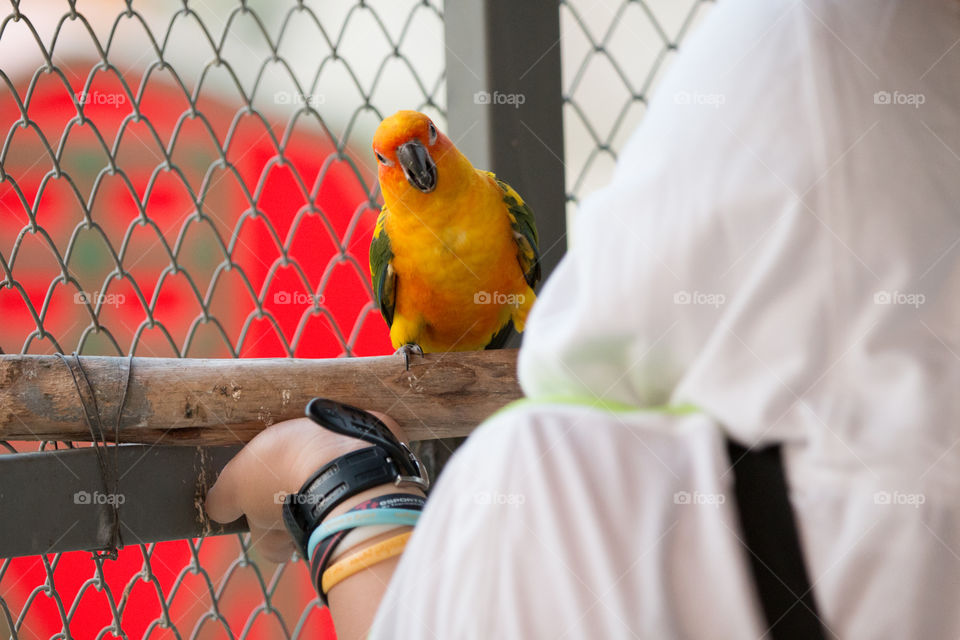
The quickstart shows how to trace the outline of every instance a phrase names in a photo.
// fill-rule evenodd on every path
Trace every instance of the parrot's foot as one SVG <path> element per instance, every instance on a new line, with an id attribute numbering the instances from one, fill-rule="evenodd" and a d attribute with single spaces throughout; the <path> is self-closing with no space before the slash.
<path id="1" fill-rule="evenodd" d="M 412 343 L 408 343 L 397 349 L 394 355 L 403 355 L 405 370 L 409 371 L 409 359 L 411 354 L 415 354 L 423 357 L 424 353 L 422 349 L 419 345 Z"/>

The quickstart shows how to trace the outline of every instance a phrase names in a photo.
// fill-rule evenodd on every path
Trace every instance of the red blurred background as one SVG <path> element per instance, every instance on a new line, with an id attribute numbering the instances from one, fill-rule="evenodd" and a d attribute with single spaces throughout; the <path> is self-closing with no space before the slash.
<path id="1" fill-rule="evenodd" d="M 201 96 L 194 115 L 183 92 L 159 72 L 145 84 L 138 114 L 117 75 L 98 71 L 84 97 L 82 79 L 41 72 L 32 90 L 18 87 L 30 125 L 24 126 L 20 106 L 9 96 L 0 101 L 0 129 L 7 137 L 0 194 L 0 253 L 10 266 L 13 281 L 0 286 L 0 345 L 6 353 L 69 353 L 171 357 L 331 357 L 390 353 L 387 329 L 372 301 L 366 255 L 378 208 L 369 191 L 375 180 L 355 157 L 369 150 L 338 149 L 308 112 L 296 117 L 282 154 L 276 144 L 289 126 Z M 113 603 L 100 585 L 89 553 L 73 552 L 56 556 L 16 558 L 0 566 L 0 594 L 14 615 L 25 609 L 20 638 L 49 637 L 63 631 L 61 617 L 69 618 L 69 635 L 78 639 L 94 638 L 111 622 L 111 608 L 122 607 L 122 626 L 127 637 L 178 638 L 160 624 L 163 598 L 182 637 L 241 637 L 281 638 L 279 611 L 290 634 L 304 614 L 302 637 L 334 637 L 328 614 L 315 606 L 303 613 L 315 596 L 303 563 L 281 567 L 265 562 L 241 563 L 237 536 L 203 539 L 197 550 L 187 541 L 161 542 L 148 549 L 149 563 L 140 547 L 127 547 L 103 568 Z M 84 122 L 75 121 L 78 95 L 83 101 Z M 44 584 L 53 584 L 64 608 L 45 591 Z M 218 164 L 220 144 L 230 169 Z M 64 172 L 57 175 L 47 144 Z M 264 604 L 264 587 L 270 594 L 271 609 Z M 113 155 L 117 172 L 106 171 Z"/>

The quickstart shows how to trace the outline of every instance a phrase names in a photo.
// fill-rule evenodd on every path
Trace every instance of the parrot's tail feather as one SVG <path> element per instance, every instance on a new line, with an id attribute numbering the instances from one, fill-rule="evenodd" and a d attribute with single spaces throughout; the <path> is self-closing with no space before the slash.
<path id="1" fill-rule="evenodd" d="M 486 350 L 503 348 L 511 336 L 515 333 L 513 321 L 509 320 L 505 326 L 493 336 L 485 348 Z"/>

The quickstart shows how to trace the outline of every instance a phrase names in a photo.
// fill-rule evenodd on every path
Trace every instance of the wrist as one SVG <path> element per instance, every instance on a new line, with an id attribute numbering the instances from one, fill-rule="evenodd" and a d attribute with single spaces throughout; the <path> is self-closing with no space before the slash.
<path id="1" fill-rule="evenodd" d="M 308 562 L 322 603 L 327 591 L 357 573 L 402 554 L 410 534 L 409 530 L 380 541 L 376 530 L 364 527 L 401 525 L 409 527 L 416 523 L 425 501 L 429 481 L 420 462 L 407 446 L 378 418 L 356 408 L 315 397 L 307 406 L 307 416 L 330 433 L 347 436 L 346 440 L 325 438 L 324 454 L 336 456 L 318 469 L 308 462 L 311 457 L 304 454 L 312 447 L 303 447 L 294 472 L 297 479 L 304 478 L 298 491 L 284 499 L 283 518 L 301 554 Z M 327 566 L 338 546 L 348 535 L 348 544 L 359 549 L 327 570 Z"/>
<path id="2" fill-rule="evenodd" d="M 421 508 L 425 498 L 424 493 L 405 493 L 410 489 L 426 489 L 428 482 L 418 461 L 403 443 L 390 444 L 391 452 L 378 444 L 351 451 L 332 460 L 311 475 L 296 493 L 285 497 L 282 511 L 284 524 L 293 537 L 301 556 L 306 558 L 310 555 L 308 547 L 310 538 L 334 512 L 341 513 L 352 508 L 361 494 L 379 488 L 374 497 L 383 495 L 384 486 L 403 491 L 402 496 L 416 496 L 419 500 L 417 510 Z"/>

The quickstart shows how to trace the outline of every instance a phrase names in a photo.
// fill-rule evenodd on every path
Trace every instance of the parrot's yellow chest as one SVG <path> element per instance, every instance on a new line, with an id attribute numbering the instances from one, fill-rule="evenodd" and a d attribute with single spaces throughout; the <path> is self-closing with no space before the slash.
<path id="1" fill-rule="evenodd" d="M 534 296 L 527 285 L 517 259 L 517 246 L 513 237 L 509 214 L 500 189 L 492 181 L 479 175 L 477 188 L 464 190 L 460 196 L 451 200 L 436 199 L 414 211 L 399 204 L 386 203 L 390 214 L 384 225 L 390 239 L 396 278 L 396 305 L 391 337 L 395 347 L 408 343 L 417 343 L 426 351 L 466 350 L 481 349 L 522 308 L 524 318 Z"/>

